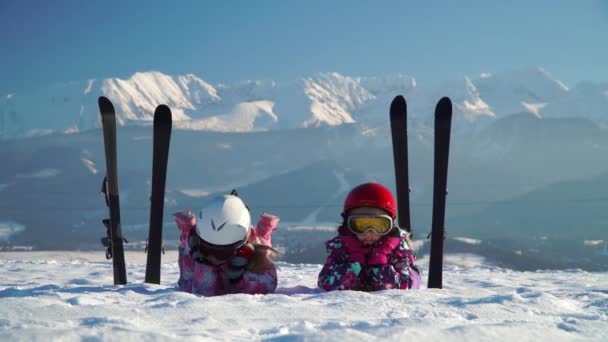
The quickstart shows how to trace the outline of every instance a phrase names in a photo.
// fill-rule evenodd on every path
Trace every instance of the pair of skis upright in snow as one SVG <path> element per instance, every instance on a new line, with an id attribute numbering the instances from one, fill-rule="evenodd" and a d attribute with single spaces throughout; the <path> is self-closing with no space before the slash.
<path id="1" fill-rule="evenodd" d="M 447 188 L 447 179 L 452 109 L 451 100 L 445 96 L 438 102 L 435 112 L 435 140 L 433 208 L 428 288 L 442 288 L 443 249 L 445 212 Z M 165 105 L 158 105 L 154 114 L 152 185 L 151 196 L 150 224 L 145 282 L 160 284 L 160 270 L 162 243 L 162 226 L 167 165 L 172 123 L 171 110 Z M 123 239 L 120 221 L 120 211 L 118 189 L 116 129 L 116 117 L 114 107 L 108 98 L 101 96 L 98 101 L 102 120 L 106 161 L 106 193 L 110 214 L 110 222 L 107 254 L 113 258 L 114 284 L 127 284 Z M 390 107 L 390 117 L 396 180 L 399 224 L 402 229 L 411 232 L 409 196 L 408 146 L 407 141 L 407 105 L 404 96 L 396 96 Z"/>
<path id="2" fill-rule="evenodd" d="M 442 288 L 443 245 L 445 234 L 444 226 L 447 189 L 447 182 L 450 136 L 451 130 L 452 104 L 449 98 L 443 97 L 437 104 L 435 109 L 434 164 L 433 211 L 432 222 L 430 259 L 428 283 L 428 288 Z M 396 96 L 391 104 L 390 111 L 391 130 L 395 171 L 398 217 L 399 226 L 407 232 L 411 232 L 409 193 L 408 149 L 407 138 L 407 105 L 404 96 Z"/>
<path id="3" fill-rule="evenodd" d="M 147 250 L 147 260 L 145 282 L 150 283 L 160 284 L 160 270 L 162 243 L 162 227 L 167 167 L 172 124 L 172 117 L 170 109 L 165 105 L 159 105 L 154 112 L 153 145 L 152 185 L 151 194 L 150 226 Z M 120 214 L 117 165 L 116 118 L 114 106 L 106 97 L 101 96 L 98 101 L 102 121 L 106 161 L 106 196 L 108 203 L 110 215 L 108 243 L 108 250 L 107 255 L 113 259 L 114 284 L 118 285 L 127 283 L 122 231 L 120 220 Z"/>

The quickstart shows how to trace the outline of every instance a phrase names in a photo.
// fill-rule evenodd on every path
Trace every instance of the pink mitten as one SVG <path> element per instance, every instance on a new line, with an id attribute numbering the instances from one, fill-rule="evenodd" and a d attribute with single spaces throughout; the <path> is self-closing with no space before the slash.
<path id="1" fill-rule="evenodd" d="M 349 262 L 358 262 L 363 266 L 367 266 L 367 256 L 371 249 L 363 245 L 356 237 L 349 236 L 345 236 L 340 238 L 344 244 L 346 249 L 349 256 Z"/>
<path id="2" fill-rule="evenodd" d="M 395 237 L 387 237 L 377 242 L 377 244 L 372 247 L 369 255 L 367 260 L 369 265 L 383 265 L 388 263 L 388 257 L 391 252 L 397 247 L 400 242 L 400 239 Z"/>
<path id="3" fill-rule="evenodd" d="M 278 216 L 270 215 L 272 214 L 263 213 L 260 217 L 256 227 L 256 235 L 260 243 L 267 246 L 271 246 L 271 235 L 273 231 L 277 229 L 277 226 L 280 219 Z"/>
<path id="4" fill-rule="evenodd" d="M 187 247 L 189 233 L 196 224 L 196 216 L 189 210 L 182 210 L 184 211 L 177 212 L 173 214 L 174 219 L 177 225 L 181 232 L 180 241 L 180 247 Z"/>

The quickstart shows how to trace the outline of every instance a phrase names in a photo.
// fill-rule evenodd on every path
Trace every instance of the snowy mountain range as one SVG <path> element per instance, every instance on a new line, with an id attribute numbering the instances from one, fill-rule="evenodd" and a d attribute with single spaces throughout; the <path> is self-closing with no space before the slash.
<path id="1" fill-rule="evenodd" d="M 77 249 L 98 248 L 107 211 L 99 191 L 105 167 L 97 99 L 103 93 L 114 102 L 122 126 L 118 131 L 118 157 L 123 230 L 134 246 L 147 238 L 151 161 L 151 114 L 159 103 L 170 105 L 175 118 L 171 144 L 166 193 L 164 238 L 168 241 L 177 239 L 170 213 L 187 208 L 197 210 L 212 196 L 237 188 L 251 207 L 254 216 L 266 211 L 280 216 L 284 227 L 336 227 L 342 200 L 350 188 L 365 181 L 379 181 L 394 189 L 394 176 L 388 117 L 389 103 L 396 94 L 405 94 L 408 100 L 410 187 L 413 226 L 420 239 L 430 227 L 433 180 L 433 132 L 431 128 L 435 103 L 441 96 L 450 96 L 454 104 L 454 132 L 450 149 L 449 191 L 446 218 L 451 233 L 484 240 L 476 253 L 503 255 L 501 262 L 513 265 L 513 250 L 521 250 L 526 260 L 540 260 L 529 268 L 553 264 L 529 256 L 527 250 L 544 250 L 543 255 L 562 256 L 562 239 L 583 246 L 580 253 L 571 252 L 559 266 L 592 269 L 588 262 L 599 253 L 583 244 L 587 241 L 606 241 L 604 193 L 608 192 L 608 121 L 608 84 L 581 83 L 570 89 L 538 67 L 427 86 L 408 76 L 350 77 L 330 72 L 290 82 L 252 81 L 212 85 L 194 75 L 170 76 L 155 72 L 134 74 L 129 80 L 113 79 L 95 80 L 45 87 L 28 93 L 4 95 L 0 101 L 0 250 L 28 246 L 35 249 Z M 295 263 L 323 253 L 316 250 L 331 232 L 284 230 L 276 238 L 287 246 L 287 257 Z M 499 241 L 503 254 L 498 253 L 493 240 Z M 310 240 L 314 247 L 298 243 Z M 513 241 L 504 243 L 505 234 Z"/>
<path id="2" fill-rule="evenodd" d="M 387 105 L 396 94 L 404 94 L 408 100 L 410 118 L 414 124 L 430 124 L 435 104 L 440 97 L 449 96 L 454 103 L 455 127 L 459 129 L 477 128 L 502 117 L 515 113 L 528 112 L 538 117 L 581 117 L 591 119 L 601 124 L 608 122 L 608 83 L 584 82 L 570 88 L 541 68 L 528 68 L 513 71 L 469 77 L 436 85 L 419 84 L 414 77 L 399 74 L 379 77 L 354 77 L 333 73 L 322 73 L 289 82 L 280 83 L 271 80 L 249 81 L 213 85 L 193 74 L 170 76 L 157 71 L 135 73 L 129 79 L 109 78 L 39 87 L 30 92 L 6 94 L 0 98 L 0 138 L 7 139 L 39 135 L 57 132 L 72 133 L 99 127 L 99 117 L 96 99 L 101 95 L 107 96 L 115 103 L 120 125 L 146 124 L 151 121 L 154 108 L 159 104 L 167 104 L 172 110 L 176 129 L 227 132 L 246 132 L 322 126 L 333 126 L 355 122 L 368 127 L 381 127 L 387 124 Z"/>

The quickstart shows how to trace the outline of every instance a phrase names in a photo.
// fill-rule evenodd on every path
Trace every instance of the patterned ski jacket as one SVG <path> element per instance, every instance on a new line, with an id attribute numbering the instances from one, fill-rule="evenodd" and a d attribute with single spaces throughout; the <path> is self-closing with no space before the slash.
<path id="1" fill-rule="evenodd" d="M 375 291 L 386 289 L 414 289 L 420 287 L 421 279 L 418 269 L 413 264 L 416 259 L 414 252 L 410 248 L 405 237 L 405 233 L 400 231 L 382 237 L 372 245 L 368 247 L 363 246 L 353 234 L 340 227 L 340 235 L 326 242 L 326 247 L 329 254 L 327 260 L 318 277 L 318 286 L 326 291 L 343 290 Z M 359 254 L 359 257 L 355 256 L 355 252 Z"/>
<path id="2" fill-rule="evenodd" d="M 229 264 L 214 265 L 207 263 L 198 257 L 195 248 L 191 244 L 196 233 L 195 228 L 196 218 L 188 209 L 174 214 L 175 221 L 181 232 L 178 261 L 180 270 L 180 276 L 178 282 L 179 290 L 205 296 L 213 296 L 234 293 L 259 294 L 266 294 L 274 292 L 277 286 L 277 271 L 273 264 L 263 272 L 257 273 L 247 270 L 237 282 L 231 282 L 226 273 Z M 263 213 L 255 229 L 252 227 L 248 242 L 271 246 L 271 233 L 277 228 L 279 217 Z"/>

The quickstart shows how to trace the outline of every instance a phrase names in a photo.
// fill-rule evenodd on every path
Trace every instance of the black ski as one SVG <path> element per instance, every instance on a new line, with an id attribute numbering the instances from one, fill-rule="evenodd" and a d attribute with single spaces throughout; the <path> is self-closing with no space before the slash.
<path id="1" fill-rule="evenodd" d="M 411 232 L 409 195 L 408 147 L 407 136 L 407 106 L 405 98 L 400 95 L 394 98 L 390 107 L 390 118 L 394 163 L 398 212 L 398 223 L 400 228 L 408 232 Z"/>
<path id="2" fill-rule="evenodd" d="M 127 280 L 123 244 L 123 239 L 120 220 L 120 211 L 118 185 L 117 160 L 116 125 L 116 118 L 114 106 L 106 97 L 101 96 L 98 100 L 103 130 L 106 164 L 106 170 L 107 184 L 106 192 L 110 214 L 110 218 L 109 222 L 110 226 L 109 246 L 111 251 L 111 257 L 113 261 L 114 284 L 119 285 L 126 284 Z"/>
<path id="3" fill-rule="evenodd" d="M 437 104 L 435 112 L 435 138 L 434 171 L 433 206 L 431 241 L 430 262 L 429 267 L 428 288 L 442 288 L 443 246 L 445 235 L 445 215 L 447 188 L 447 181 L 452 110 L 452 103 L 448 97 L 443 97 Z"/>
<path id="4" fill-rule="evenodd" d="M 160 274 L 162 243 L 162 229 L 166 179 L 169 149 L 172 125 L 172 117 L 170 109 L 165 105 L 159 105 L 156 109 L 154 115 L 153 142 L 152 188 L 151 189 L 151 200 L 149 233 L 147 251 L 147 260 L 145 282 L 150 283 L 160 284 Z"/>

